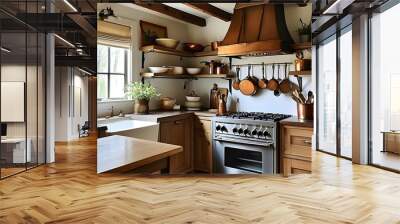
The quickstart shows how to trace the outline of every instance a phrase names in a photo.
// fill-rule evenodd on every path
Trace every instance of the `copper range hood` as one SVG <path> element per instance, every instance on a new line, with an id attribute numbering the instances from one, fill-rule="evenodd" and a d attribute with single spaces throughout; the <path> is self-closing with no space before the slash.
<path id="1" fill-rule="evenodd" d="M 287 28 L 284 12 L 284 5 L 262 4 L 248 4 L 244 3 L 236 5 L 230 26 L 226 35 L 220 46 L 218 48 L 218 55 L 223 56 L 254 56 L 275 55 L 292 53 L 292 48 L 293 40 Z"/>

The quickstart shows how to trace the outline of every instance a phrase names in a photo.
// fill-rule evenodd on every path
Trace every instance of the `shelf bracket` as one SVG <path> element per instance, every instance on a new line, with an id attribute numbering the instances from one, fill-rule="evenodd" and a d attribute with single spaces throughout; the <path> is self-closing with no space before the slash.
<path id="1" fill-rule="evenodd" d="M 229 85 L 229 92 L 232 96 L 232 79 L 229 79 L 228 82 L 229 82 L 228 87 Z M 232 59 L 233 59 L 232 57 L 228 57 L 229 61 L 229 72 L 232 71 Z"/>
<path id="2" fill-rule="evenodd" d="M 141 68 L 144 69 L 145 61 L 145 53 L 146 52 L 142 51 L 142 59 Z"/>

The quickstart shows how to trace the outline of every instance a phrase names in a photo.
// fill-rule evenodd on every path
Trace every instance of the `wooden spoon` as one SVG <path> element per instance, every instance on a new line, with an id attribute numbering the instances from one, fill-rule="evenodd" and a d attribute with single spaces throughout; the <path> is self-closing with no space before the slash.
<path id="1" fill-rule="evenodd" d="M 262 63 L 262 80 L 261 78 L 258 82 L 258 87 L 262 89 L 266 89 L 267 87 L 268 80 L 266 79 L 265 78 L 265 65 L 266 64 Z"/>

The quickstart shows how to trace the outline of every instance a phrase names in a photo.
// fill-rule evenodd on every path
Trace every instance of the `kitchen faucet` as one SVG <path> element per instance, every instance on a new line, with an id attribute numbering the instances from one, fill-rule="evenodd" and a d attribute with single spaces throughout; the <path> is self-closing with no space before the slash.
<path id="1" fill-rule="evenodd" d="M 114 112 L 114 106 L 111 107 L 111 112 L 110 117 L 113 117 L 114 115 L 113 116 Z"/>

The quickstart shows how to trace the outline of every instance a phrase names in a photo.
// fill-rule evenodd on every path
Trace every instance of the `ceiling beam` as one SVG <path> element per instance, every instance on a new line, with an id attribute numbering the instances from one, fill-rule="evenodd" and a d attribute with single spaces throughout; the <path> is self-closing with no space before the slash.
<path id="1" fill-rule="evenodd" d="M 80 14 L 78 13 L 70 13 L 66 15 L 78 25 L 82 28 L 89 37 L 89 39 L 94 40 L 92 39 L 97 39 L 97 29 L 90 24 L 87 19 Z"/>
<path id="2" fill-rule="evenodd" d="M 203 12 L 207 14 L 220 19 L 226 22 L 227 22 L 231 21 L 232 17 L 232 14 L 221 9 L 210 4 L 206 3 L 183 3 L 187 6 L 192 8 Z"/>
<path id="3" fill-rule="evenodd" d="M 174 8 L 163 4 L 157 3 L 141 3 L 135 2 L 134 4 L 163 14 L 166 15 L 173 17 L 173 18 L 181 20 L 185 22 L 193 24 L 198 26 L 202 26 L 202 27 L 206 26 L 206 21 L 205 19 L 183 11 Z"/>

